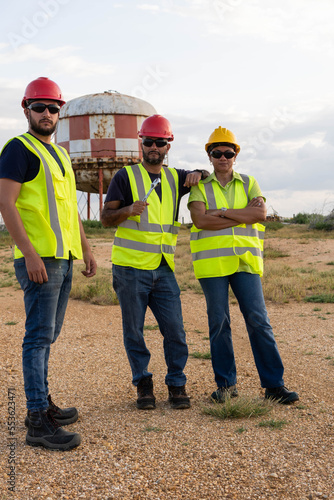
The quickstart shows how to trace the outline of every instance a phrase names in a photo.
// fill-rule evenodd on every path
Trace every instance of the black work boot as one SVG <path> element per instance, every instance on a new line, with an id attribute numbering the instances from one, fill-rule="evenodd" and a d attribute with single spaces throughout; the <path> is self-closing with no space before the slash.
<path id="1" fill-rule="evenodd" d="M 137 394 L 138 398 L 136 403 L 138 409 L 146 410 L 155 408 L 155 397 L 153 393 L 153 383 L 152 376 L 148 376 L 140 380 L 137 386 Z"/>
<path id="2" fill-rule="evenodd" d="M 211 394 L 211 398 L 215 401 L 219 403 L 224 403 L 228 398 L 237 397 L 238 395 L 238 391 L 236 385 L 232 385 L 234 386 L 224 387 L 220 387 L 215 391 Z"/>
<path id="3" fill-rule="evenodd" d="M 78 433 L 70 432 L 63 430 L 53 417 L 51 412 L 48 408 L 47 410 L 29 411 L 28 416 L 29 423 L 26 438 L 26 443 L 31 446 L 41 446 L 47 449 L 54 450 L 69 450 L 78 446 L 82 440 Z"/>
<path id="4" fill-rule="evenodd" d="M 183 386 L 168 386 L 169 396 L 169 401 L 173 409 L 185 409 L 190 408 L 190 399 L 187 394 L 185 389 L 185 385 Z"/>
<path id="5" fill-rule="evenodd" d="M 55 405 L 49 394 L 47 400 L 48 398 L 49 405 L 48 409 L 57 423 L 58 423 L 62 426 L 68 425 L 74 423 L 78 418 L 78 413 L 77 409 L 73 407 L 67 408 L 62 409 Z M 25 419 L 25 426 L 28 427 L 29 423 L 29 412 Z"/>
<path id="6" fill-rule="evenodd" d="M 299 400 L 299 397 L 297 393 L 292 391 L 290 391 L 284 386 L 280 386 L 282 387 L 272 388 L 267 388 L 265 391 L 265 398 L 268 399 L 276 400 L 278 403 L 283 404 L 289 404 L 291 403 Z"/>

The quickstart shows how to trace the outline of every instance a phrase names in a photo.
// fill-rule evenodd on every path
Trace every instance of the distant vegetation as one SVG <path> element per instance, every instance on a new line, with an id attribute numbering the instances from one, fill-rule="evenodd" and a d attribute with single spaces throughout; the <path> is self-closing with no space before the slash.
<path id="1" fill-rule="evenodd" d="M 93 238 L 103 238 L 103 239 L 111 237 L 115 234 L 116 228 L 104 228 L 101 222 L 96 220 L 84 220 L 82 222 L 85 232 L 85 233 L 88 238 L 88 239 Z"/>
<path id="2" fill-rule="evenodd" d="M 299 213 L 289 220 L 290 223 L 308 225 L 309 229 L 322 230 L 326 231 L 330 231 L 334 230 L 334 210 L 327 216 L 315 213 L 310 214 L 306 213 Z"/>
<path id="3" fill-rule="evenodd" d="M 277 239 L 291 239 L 306 244 L 311 240 L 334 239 L 334 231 L 330 231 L 332 216 L 326 218 L 317 214 L 305 214 L 299 213 L 289 222 L 270 221 L 266 223 L 266 234 L 264 251 L 265 271 L 262 280 L 265 299 L 277 303 L 285 303 L 291 300 L 325 303 L 333 302 L 334 276 L 334 262 L 329 254 L 327 272 L 320 270 L 316 262 L 302 267 L 298 264 L 294 265 L 286 261 L 289 256 L 284 247 L 277 249 L 270 243 Z M 92 302 L 96 304 L 109 305 L 117 304 L 117 298 L 112 287 L 112 273 L 110 268 L 99 266 L 97 276 L 88 280 L 81 275 L 82 262 L 75 262 L 73 285 L 71 297 L 80 300 Z M 176 277 L 182 292 L 190 291 L 195 293 L 202 294 L 202 289 L 194 274 L 189 244 L 190 234 L 190 225 L 181 225 L 175 257 L 176 263 Z M 13 244 L 7 230 L 1 230 L 0 235 L 0 249 L 9 249 L 1 259 L 2 275 L 0 281 L 0 288 L 15 286 L 16 282 L 12 267 L 13 256 L 10 248 Z M 83 225 L 88 238 L 113 242 L 115 228 L 104 228 L 99 221 L 83 221 Z M 110 246 L 105 251 L 110 255 Z M 94 253 L 94 247 L 97 241 L 91 246 Z M 231 301 L 235 300 L 231 292 Z"/>
<path id="4" fill-rule="evenodd" d="M 284 227 L 284 224 L 282 222 L 276 221 L 266 221 L 264 224 L 266 228 L 266 231 L 277 231 L 283 227 Z"/>
<path id="5" fill-rule="evenodd" d="M 70 297 L 74 299 L 80 300 L 99 305 L 115 305 L 119 303 L 115 292 L 112 286 L 112 274 L 111 269 L 98 268 L 96 276 L 87 280 L 81 273 L 82 265 L 74 265 L 73 284 Z"/>
<path id="6" fill-rule="evenodd" d="M 11 237 L 6 229 L 4 229 L 0 231 L 0 248 L 8 247 L 9 246 L 13 245 L 13 241 Z"/>

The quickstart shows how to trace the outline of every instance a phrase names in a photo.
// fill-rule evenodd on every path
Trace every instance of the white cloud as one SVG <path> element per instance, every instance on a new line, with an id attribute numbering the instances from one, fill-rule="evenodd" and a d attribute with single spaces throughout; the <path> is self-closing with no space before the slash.
<path id="1" fill-rule="evenodd" d="M 9 44 L 4 44 L 2 49 L 7 49 L 0 52 L 0 64 L 4 64 L 23 63 L 30 61 L 45 61 L 51 58 L 58 58 L 66 56 L 70 52 L 74 50 L 74 46 L 63 46 L 55 47 L 51 49 L 45 49 L 41 48 L 37 45 L 33 44 L 25 44 L 18 50 L 12 50 Z"/>
<path id="2" fill-rule="evenodd" d="M 50 49 L 44 49 L 34 44 L 25 44 L 17 51 L 12 51 L 8 45 L 5 46 L 6 51 L 0 52 L 0 65 L 8 64 L 29 63 L 34 64 L 43 63 L 43 73 L 64 73 L 68 75 L 74 75 L 78 77 L 109 75 L 115 73 L 115 67 L 107 63 L 97 63 L 88 60 L 84 57 L 76 55 L 75 54 L 80 48 L 68 45 L 55 47 Z"/>
<path id="3" fill-rule="evenodd" d="M 328 190 L 320 190 L 315 192 L 314 190 L 302 191 L 298 191 L 296 190 L 290 191 L 282 189 L 283 190 L 274 190 L 265 192 L 268 213 L 272 213 L 272 210 L 268 207 L 273 207 L 281 217 L 291 217 L 299 212 L 303 213 L 316 213 L 326 215 L 331 212 L 334 206 L 334 197 L 332 192 Z"/>
<path id="4" fill-rule="evenodd" d="M 334 55 L 334 42 L 332 24 L 332 20 L 334 16 L 334 5 L 331 1 L 323 0 L 316 2 L 312 0 L 282 0 L 278 3 L 274 0 L 263 1 L 259 0 L 198 0 L 194 2 L 189 0 L 188 5 L 176 10 L 176 14 L 185 10 L 192 16 L 202 21 L 203 27 L 201 34 L 208 34 L 215 37 L 223 38 L 250 37 L 272 43 L 289 43 L 291 48 L 296 47 L 307 52 L 312 51 L 327 57 Z"/>
<path id="5" fill-rule="evenodd" d="M 156 11 L 160 10 L 159 6 L 155 4 L 139 4 L 141 5 L 137 5 L 137 8 L 141 10 L 147 10 Z"/>
<path id="6" fill-rule="evenodd" d="M 4 89 L 11 89 L 9 90 L 16 89 L 21 89 L 22 91 L 22 81 L 21 83 L 20 79 L 11 77 L 7 76 L 9 77 L 0 77 L 0 88 L 2 93 Z"/>
<path id="7" fill-rule="evenodd" d="M 8 118 L 4 118 L 0 117 L 0 129 L 3 130 L 18 130 L 25 120 L 23 119 Z"/>

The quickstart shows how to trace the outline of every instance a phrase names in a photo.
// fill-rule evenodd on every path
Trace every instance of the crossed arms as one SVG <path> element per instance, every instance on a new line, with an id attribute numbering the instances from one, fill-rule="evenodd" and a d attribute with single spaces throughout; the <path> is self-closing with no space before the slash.
<path id="1" fill-rule="evenodd" d="M 191 213 L 191 217 L 195 226 L 199 229 L 214 230 L 224 229 L 242 224 L 252 224 L 266 220 L 266 208 L 265 203 L 262 197 L 256 197 L 251 200 L 245 208 L 241 209 L 227 209 L 224 213 L 224 218 L 220 209 L 216 209 L 206 210 L 205 202 L 198 201 L 194 201 L 189 204 L 189 208 Z"/>

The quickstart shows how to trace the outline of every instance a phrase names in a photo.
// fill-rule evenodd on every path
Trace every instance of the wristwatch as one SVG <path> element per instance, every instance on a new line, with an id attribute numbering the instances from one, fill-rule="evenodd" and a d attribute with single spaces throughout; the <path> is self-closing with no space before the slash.
<path id="1" fill-rule="evenodd" d="M 225 212 L 229 209 L 225 208 L 227 207 L 223 207 L 220 209 L 222 213 L 221 214 L 221 215 L 219 216 L 224 217 Z"/>

